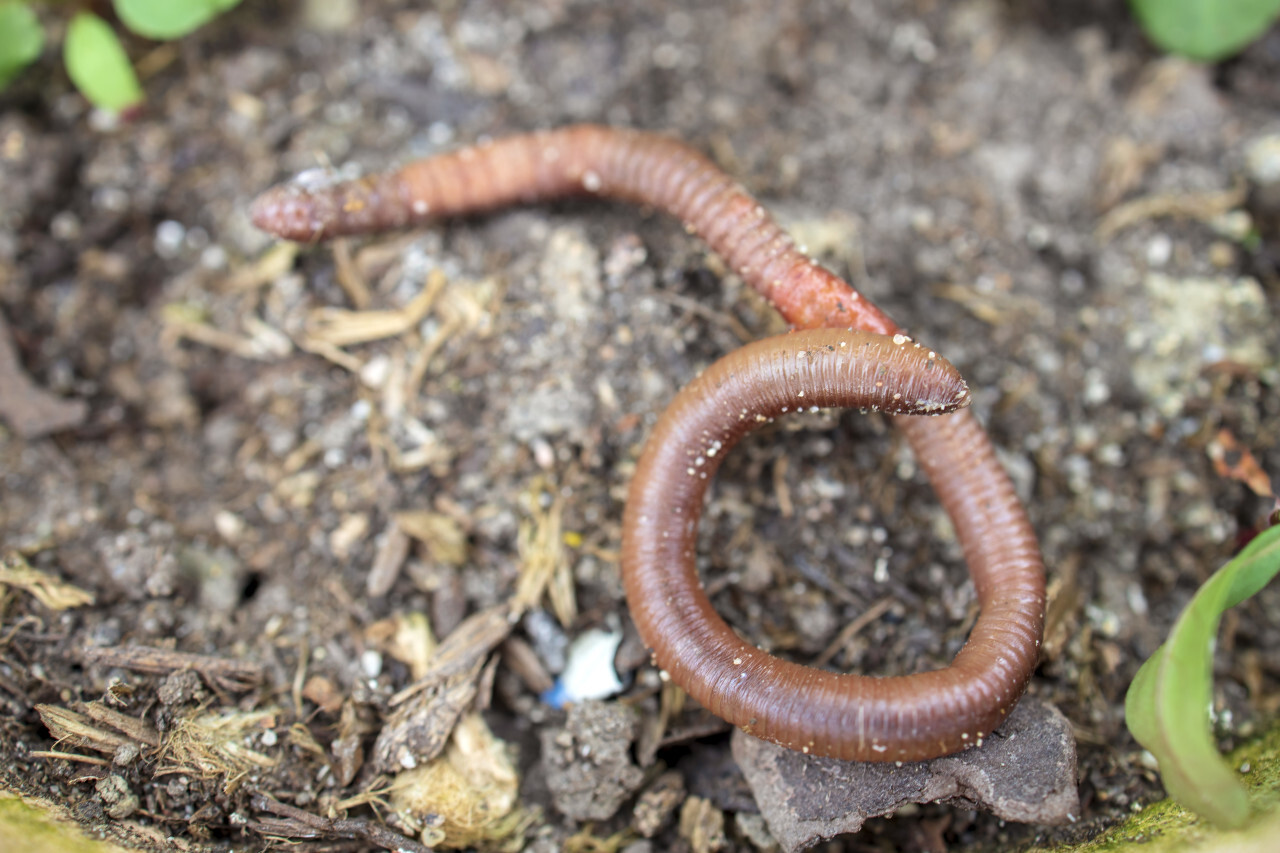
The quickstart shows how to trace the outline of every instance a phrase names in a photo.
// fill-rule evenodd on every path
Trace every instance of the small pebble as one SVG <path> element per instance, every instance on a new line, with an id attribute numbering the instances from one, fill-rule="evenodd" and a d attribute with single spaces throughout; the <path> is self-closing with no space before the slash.
<path id="1" fill-rule="evenodd" d="M 177 257 L 182 250 L 186 235 L 186 228 L 180 223 L 174 220 L 164 220 L 156 227 L 154 246 L 156 254 L 163 258 L 170 259 Z"/>
<path id="2" fill-rule="evenodd" d="M 586 632 L 573 641 L 569 648 L 565 669 L 553 688 L 544 695 L 543 700 L 554 707 L 558 707 L 591 699 L 601 699 L 614 695 L 622 689 L 623 685 L 616 672 L 614 658 L 623 637 L 622 631 L 611 632 L 594 629 Z"/>

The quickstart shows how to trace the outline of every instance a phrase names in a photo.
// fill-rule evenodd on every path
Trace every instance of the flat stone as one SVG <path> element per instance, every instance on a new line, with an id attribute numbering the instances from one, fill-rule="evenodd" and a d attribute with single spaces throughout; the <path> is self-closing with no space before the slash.
<path id="1" fill-rule="evenodd" d="M 903 805 L 944 801 L 989 812 L 1008 821 L 1052 825 L 1074 820 L 1080 811 L 1076 781 L 1076 749 L 1069 722 L 1055 707 L 1029 696 L 1017 705 L 1004 724 L 978 748 L 942 758 L 905 764 L 849 762 L 806 755 L 771 744 L 735 730 L 732 738 L 733 754 L 745 774 L 770 831 L 785 851 L 798 851 L 841 834 L 857 832 L 869 817 L 892 815 Z"/>

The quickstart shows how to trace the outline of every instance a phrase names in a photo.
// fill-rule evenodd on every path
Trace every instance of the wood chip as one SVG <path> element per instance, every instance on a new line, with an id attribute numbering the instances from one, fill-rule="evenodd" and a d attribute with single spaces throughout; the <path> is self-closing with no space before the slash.
<path id="1" fill-rule="evenodd" d="M 352 782 L 363 765 L 364 761 L 363 737 L 365 730 L 360 721 L 356 703 L 349 700 L 344 704 L 336 738 L 331 743 L 332 760 L 331 767 L 338 785 L 344 788 Z"/>
<path id="2" fill-rule="evenodd" d="M 540 696 L 554 686 L 554 680 L 546 669 L 538 655 L 528 643 L 519 637 L 511 636 L 502 645 L 502 655 L 504 664 L 519 677 L 526 687 L 533 693 Z"/>
<path id="3" fill-rule="evenodd" d="M 110 731 L 96 724 L 88 716 L 55 705 L 39 704 L 34 707 L 42 721 L 59 746 L 68 744 L 78 748 L 87 749 L 110 755 L 115 753 L 119 747 L 135 742 L 132 738 L 120 733 Z"/>
<path id="4" fill-rule="evenodd" d="M 408 555 L 410 546 L 410 538 L 397 519 L 393 518 L 378 548 L 366 580 L 366 590 L 369 597 L 378 598 L 387 594 L 398 578 L 402 567 Z"/>
<path id="5" fill-rule="evenodd" d="M 372 762 L 376 771 L 393 773 L 419 766 L 437 756 L 446 744 L 460 715 L 470 706 L 477 693 L 478 682 L 488 654 L 508 636 L 514 624 L 509 607 L 499 606 L 477 613 L 462 622 L 439 646 L 424 677 L 392 698 L 391 705 L 397 709 L 387 721 L 375 744 Z"/>
<path id="6" fill-rule="evenodd" d="M 511 604 L 518 614 L 538 605 L 546 592 L 553 612 L 562 626 L 566 628 L 573 624 L 577 617 L 577 606 L 571 567 L 564 554 L 562 523 L 563 499 L 557 495 L 548 508 L 542 509 L 537 496 L 546 487 L 555 494 L 557 490 L 536 482 L 530 493 L 533 518 L 521 523 L 518 533 L 517 548 L 520 558 L 520 574 Z"/>
<path id="7" fill-rule="evenodd" d="M 423 510 L 399 512 L 395 516 L 396 524 L 409 536 L 423 543 L 431 559 L 444 564 L 457 567 L 463 566 L 467 558 L 467 536 L 461 525 L 453 518 L 443 514 Z"/>
<path id="8" fill-rule="evenodd" d="M 318 675 L 313 675 L 305 681 L 301 693 L 302 697 L 315 704 L 322 711 L 329 714 L 335 714 L 343 707 L 344 697 L 342 692 L 332 680 L 324 676 Z"/>
<path id="9" fill-rule="evenodd" d="M 415 682 L 425 677 L 429 671 L 434 654 L 439 644 L 436 640 L 429 620 L 426 614 L 414 611 L 397 614 L 369 625 L 364 634 L 366 643 L 408 666 Z"/>
<path id="10" fill-rule="evenodd" d="M 179 670 L 189 669 L 199 673 L 207 683 L 231 691 L 244 691 L 265 681 L 265 670 L 261 664 L 140 646 L 89 648 L 83 654 L 86 663 L 120 668 L 152 674 L 166 675 Z"/>
<path id="11" fill-rule="evenodd" d="M 508 636 L 515 623 L 511 609 L 505 605 L 499 605 L 471 615 L 443 640 L 431 660 L 429 669 L 418 683 L 402 691 L 391 700 L 394 706 L 407 700 L 413 692 L 462 672 L 470 670 Z"/>
<path id="12" fill-rule="evenodd" d="M 387 850 L 402 851 L 406 853 L 430 853 L 431 848 L 393 831 L 379 822 L 360 819 L 346 819 L 326 818 L 283 803 L 261 793 L 252 795 L 251 804 L 258 810 L 277 815 L 280 819 L 257 818 L 249 822 L 249 828 L 265 838 L 306 839 L 357 839 Z"/>
<path id="13" fill-rule="evenodd" d="M 411 698 L 390 716 L 375 744 L 372 764 L 377 772 L 396 773 L 420 766 L 439 755 L 446 744 L 460 716 L 471 704 L 477 692 L 477 680 L 482 668 L 482 660 L 476 662 L 470 670 L 455 674 L 415 690 Z"/>
<path id="14" fill-rule="evenodd" d="M 33 597 L 49 610 L 58 611 L 92 604 L 96 601 L 93 594 L 58 579 L 30 566 L 26 559 L 19 552 L 13 551 L 6 554 L 0 565 L 0 590 L 7 586 L 22 590 Z"/>
<path id="15" fill-rule="evenodd" d="M 100 702 L 76 703 L 74 709 L 89 719 L 110 727 L 134 740 L 153 748 L 159 747 L 161 740 L 160 732 L 150 723 L 115 710 Z"/>

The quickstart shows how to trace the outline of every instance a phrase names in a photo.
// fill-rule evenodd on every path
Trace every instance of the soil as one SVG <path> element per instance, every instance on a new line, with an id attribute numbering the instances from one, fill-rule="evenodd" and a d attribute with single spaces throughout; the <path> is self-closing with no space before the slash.
<path id="1" fill-rule="evenodd" d="M 962 370 L 1039 532 L 1052 588 L 1044 660 L 1030 691 L 1064 711 L 1078 737 L 1083 817 L 1067 828 L 1024 827 L 938 804 L 877 821 L 826 850 L 1004 848 L 1093 834 L 1163 792 L 1123 724 L 1124 689 L 1199 584 L 1262 525 L 1274 504 L 1265 477 L 1280 471 L 1276 212 L 1244 187 L 1251 146 L 1280 132 L 1280 32 L 1217 67 L 1196 66 L 1155 53 L 1119 3 L 779 3 L 383 2 L 246 4 L 175 45 L 130 41 L 149 99 L 140 117 L 119 123 L 91 112 L 49 54 L 0 99 L 0 303 L 21 368 L 41 390 L 88 405 L 60 410 L 47 435 L 0 412 L 0 533 L 6 569 L 31 568 L 91 595 L 93 603 L 37 598 L 17 584 L 0 601 L 0 785 L 66 804 L 86 826 L 150 849 L 260 849 L 276 836 L 319 851 L 396 845 L 382 804 L 356 795 L 378 788 L 375 742 L 428 659 L 396 639 L 449 636 L 466 617 L 505 609 L 534 562 L 559 581 L 555 606 L 539 599 L 511 632 L 461 658 L 475 679 L 457 695 L 454 670 L 435 689 L 512 745 L 527 850 L 592 849 L 582 833 L 657 850 L 716 849 L 719 818 L 726 850 L 753 850 L 765 835 L 722 728 L 688 715 L 670 718 L 686 734 L 641 746 L 611 813 L 576 820 L 558 805 L 544 756 L 578 738 L 537 694 L 563 665 L 564 642 L 594 627 L 625 632 L 617 658 L 631 733 L 657 717 L 660 686 L 629 629 L 616 563 L 623 494 L 648 427 L 677 389 L 722 353 L 782 326 L 697 239 L 653 211 L 591 201 L 540 205 L 332 247 L 278 248 L 247 221 L 248 202 L 271 183 L 312 167 L 379 169 L 485 137 L 587 120 L 671 132 L 709 154 L 762 199 L 818 256 Z M 705 521 L 700 562 L 719 611 L 754 643 L 810 662 L 868 607 L 882 614 L 837 650 L 831 665 L 884 675 L 945 665 L 963 641 L 976 607 L 954 536 L 905 447 L 878 416 L 826 413 L 779 425 L 742 445 L 724 465 Z M 1220 637 L 1216 689 L 1224 746 L 1263 726 L 1280 706 L 1280 591 L 1273 587 L 1229 614 Z M 195 719 L 235 720 L 234 747 L 203 756 L 153 750 Z M 366 343 L 316 343 L 358 307 L 392 312 L 390 334 Z M 50 708 L 83 727 L 54 745 Z M 405 315 L 424 287 L 438 288 L 426 311 Z M 1234 475 L 1253 459 L 1257 493 Z"/>

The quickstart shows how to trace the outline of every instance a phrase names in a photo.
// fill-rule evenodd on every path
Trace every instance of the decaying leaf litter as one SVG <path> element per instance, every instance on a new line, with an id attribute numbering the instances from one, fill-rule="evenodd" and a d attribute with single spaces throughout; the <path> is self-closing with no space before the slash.
<path id="1" fill-rule="evenodd" d="M 1150 56 L 1118 17 L 1055 19 L 978 2 L 942 9 L 683 10 L 612 11 L 532 4 L 512 18 L 479 3 L 444 12 L 387 8 L 354 37 L 234 20 L 193 42 L 201 64 L 160 75 L 157 112 L 142 127 L 77 143 L 81 116 L 5 111 L 0 132 L 29 153 L 4 165 L 11 206 L 0 293 L 23 369 L 42 389 L 91 403 L 81 428 L 40 442 L 3 437 L 5 545 L 50 579 L 90 593 L 97 603 L 57 612 L 10 587 L 4 617 L 5 750 L 13 769 L 117 832 L 215 844 L 236 834 L 374 844 L 445 829 L 384 823 L 399 793 L 373 771 L 381 734 L 422 695 L 442 695 L 443 719 L 483 720 L 516 750 L 517 800 L 496 756 L 475 797 L 536 845 L 636 844 L 640 814 L 659 825 L 652 845 L 743 848 L 765 837 L 742 785 L 718 774 L 729 748 L 644 671 L 645 651 L 625 635 L 616 657 L 639 717 L 633 760 L 643 792 L 663 790 L 654 754 L 685 778 L 685 800 L 653 811 L 623 790 L 605 823 L 572 825 L 545 784 L 557 737 L 583 745 L 611 714 L 569 722 L 537 700 L 567 640 L 591 627 L 625 628 L 613 557 L 622 490 L 650 416 L 701 366 L 773 322 L 677 225 L 617 206 L 579 204 L 524 210 L 326 251 L 268 247 L 242 220 L 246 200 L 275 179 L 326 160 L 376 166 L 486 134 L 591 117 L 674 129 L 761 193 L 813 247 L 838 232 L 828 259 L 963 367 L 1021 483 L 1055 575 L 1049 650 L 1035 691 L 1064 710 L 1080 742 L 1086 830 L 1157 792 L 1116 716 L 1124 685 L 1193 589 L 1264 510 L 1245 488 L 1214 472 L 1224 427 L 1266 473 L 1276 470 L 1266 351 L 1274 351 L 1274 285 L 1262 251 L 1231 235 L 1245 144 L 1266 130 L 1265 59 L 1250 56 L 1220 77 Z M 755 640 L 809 659 L 837 646 L 832 664 L 888 672 L 944 662 L 965 634 L 973 600 L 923 485 L 874 420 L 820 417 L 741 450 L 720 485 L 703 554 L 720 610 Z M 1274 705 L 1275 644 L 1262 601 L 1229 627 L 1224 644 L 1238 652 L 1220 698 L 1238 721 Z M 938 843 L 1009 837 L 1017 831 L 955 809 L 936 808 Z M 140 725 L 168 734 L 196 729 L 199 748 L 165 778 Z M 55 707 L 92 731 L 77 761 L 31 756 L 73 748 L 44 726 L 37 705 Z M 444 679 L 426 687 L 434 641 L 482 624 Z M 460 746 L 435 717 L 411 728 L 449 755 L 494 755 L 483 734 Z M 869 824 L 862 832 L 921 847 L 907 819 Z M 86 658 L 87 648 L 168 660 L 161 669 Z M 561 603 L 515 604 L 517 588 L 551 582 Z M 884 613 L 850 637 L 839 632 L 871 606 Z M 231 680 L 188 656 L 251 669 Z M 305 36 L 287 59 L 270 44 L 286 33 Z M 159 239 L 162 218 L 185 227 L 177 246 Z M 370 76 L 366 58 L 381 49 L 394 71 Z M 135 722 L 87 716 L 101 705 Z M 206 756 L 227 771 L 203 779 Z M 322 89 L 297 77 L 312 66 Z"/>

